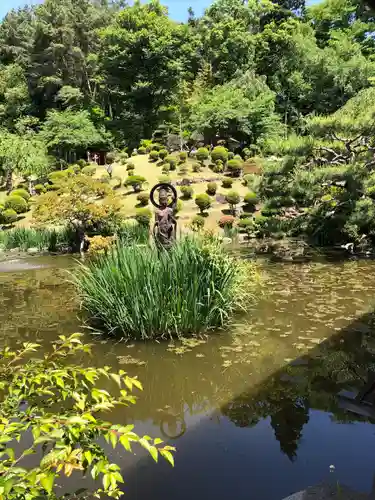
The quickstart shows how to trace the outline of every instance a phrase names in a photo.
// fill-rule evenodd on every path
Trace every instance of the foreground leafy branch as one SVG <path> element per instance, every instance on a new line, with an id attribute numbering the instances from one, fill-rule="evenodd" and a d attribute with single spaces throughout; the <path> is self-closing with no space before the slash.
<path id="1" fill-rule="evenodd" d="M 99 416 L 119 405 L 126 406 L 137 402 L 132 389 L 143 389 L 138 379 L 130 377 L 123 371 L 113 372 L 106 366 L 102 368 L 83 368 L 70 362 L 70 358 L 76 358 L 90 353 L 90 346 L 82 343 L 80 334 L 74 334 L 69 337 L 62 336 L 53 344 L 51 352 L 36 360 L 34 353 L 41 347 L 37 344 L 26 343 L 18 350 L 13 351 L 7 346 L 0 355 L 0 500 L 7 499 L 28 500 L 44 498 L 58 499 L 59 478 L 64 475 L 68 477 L 75 471 L 80 471 L 85 475 L 91 475 L 94 480 L 101 480 L 102 485 L 93 492 L 79 491 L 69 497 L 75 498 L 84 493 L 90 493 L 99 498 L 103 495 L 118 498 L 122 495 L 118 485 L 123 482 L 119 466 L 111 462 L 100 443 L 100 438 L 104 438 L 114 449 L 119 443 L 127 452 L 132 452 L 132 444 L 137 443 L 147 450 L 156 462 L 160 455 L 174 466 L 173 447 L 162 446 L 162 440 L 135 434 L 133 425 L 113 425 Z M 17 454 L 13 447 L 16 441 L 22 444 L 26 433 L 33 435 L 32 444 Z M 27 457 L 41 450 L 44 456 L 37 467 L 27 468 Z M 118 385 L 118 398 L 112 395 L 102 386 L 113 381 Z"/>

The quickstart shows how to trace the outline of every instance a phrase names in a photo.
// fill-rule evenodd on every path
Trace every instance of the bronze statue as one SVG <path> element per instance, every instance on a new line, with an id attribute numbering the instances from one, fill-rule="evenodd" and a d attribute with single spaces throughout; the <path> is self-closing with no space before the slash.
<path id="1" fill-rule="evenodd" d="M 176 238 L 176 234 L 177 222 L 174 216 L 174 208 L 168 204 L 168 194 L 166 190 L 162 189 L 159 192 L 159 205 L 155 213 L 155 221 L 153 229 L 153 234 L 157 245 L 162 248 L 169 249 L 172 245 Z"/>

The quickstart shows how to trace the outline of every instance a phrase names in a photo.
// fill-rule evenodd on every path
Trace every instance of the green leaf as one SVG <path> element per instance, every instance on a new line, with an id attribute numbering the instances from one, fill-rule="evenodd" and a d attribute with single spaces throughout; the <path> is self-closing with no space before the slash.
<path id="1" fill-rule="evenodd" d="M 158 451 L 156 447 L 152 446 L 150 446 L 149 451 L 150 454 L 156 463 L 158 460 Z"/>
<path id="2" fill-rule="evenodd" d="M 116 382 L 119 387 L 120 389 L 122 385 L 122 381 L 121 378 L 118 374 L 112 373 L 110 375 L 112 379 Z"/>
<path id="3" fill-rule="evenodd" d="M 174 467 L 174 458 L 171 452 L 167 450 L 163 449 L 164 450 L 159 450 L 160 454 Z"/>
<path id="4" fill-rule="evenodd" d="M 49 473 L 40 479 L 40 482 L 43 487 L 47 492 L 49 494 L 53 493 L 52 492 L 55 479 L 55 474 L 53 473 Z"/>
<path id="5" fill-rule="evenodd" d="M 110 440 L 113 447 L 114 448 L 116 447 L 117 443 L 117 437 L 115 432 L 111 432 L 110 435 Z"/>
<path id="6" fill-rule="evenodd" d="M 11 460 L 14 461 L 15 457 L 15 453 L 13 449 L 11 448 L 7 448 L 4 453 L 8 455 Z"/>

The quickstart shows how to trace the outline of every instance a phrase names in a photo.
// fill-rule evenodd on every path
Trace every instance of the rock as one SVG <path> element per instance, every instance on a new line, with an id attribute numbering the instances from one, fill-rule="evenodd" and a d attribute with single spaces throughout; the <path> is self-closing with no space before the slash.
<path id="1" fill-rule="evenodd" d="M 39 249 L 35 247 L 30 247 L 32 248 L 28 248 L 27 253 L 31 255 L 34 255 L 39 253 Z"/>
<path id="2" fill-rule="evenodd" d="M 12 253 L 18 253 L 20 252 L 20 248 L 18 247 L 17 247 L 10 249 L 9 252 Z"/>
<path id="3" fill-rule="evenodd" d="M 227 245 L 232 243 L 232 239 L 227 237 L 224 237 L 222 240 L 223 244 L 226 244 Z"/>

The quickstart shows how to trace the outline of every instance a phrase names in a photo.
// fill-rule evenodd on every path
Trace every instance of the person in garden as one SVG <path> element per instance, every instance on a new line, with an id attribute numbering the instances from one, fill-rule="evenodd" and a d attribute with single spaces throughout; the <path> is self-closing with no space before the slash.
<path id="1" fill-rule="evenodd" d="M 176 232 L 177 222 L 174 216 L 174 209 L 168 206 L 168 195 L 166 190 L 159 190 L 159 204 L 160 208 L 155 211 L 155 223 L 153 229 L 153 233 L 157 246 L 161 248 L 168 249 L 171 247 L 176 237 Z"/>

